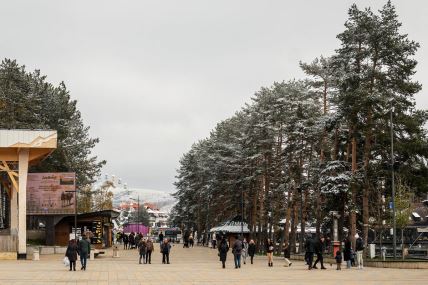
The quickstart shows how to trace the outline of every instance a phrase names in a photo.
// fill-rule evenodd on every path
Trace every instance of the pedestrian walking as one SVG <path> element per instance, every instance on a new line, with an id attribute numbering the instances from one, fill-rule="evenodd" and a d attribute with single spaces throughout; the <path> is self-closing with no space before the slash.
<path id="1" fill-rule="evenodd" d="M 146 262 L 146 259 L 147 245 L 145 240 L 143 239 L 142 238 L 139 242 L 138 246 L 139 252 L 139 264 L 142 264 L 142 259 L 145 265 Z"/>
<path id="2" fill-rule="evenodd" d="M 138 248 L 141 238 L 141 237 L 139 233 L 138 232 L 135 236 L 135 245 L 138 250 L 140 248 Z"/>
<path id="3" fill-rule="evenodd" d="M 194 238 L 192 234 L 191 234 L 189 238 L 189 246 L 193 248 L 194 244 Z"/>
<path id="4" fill-rule="evenodd" d="M 162 261 L 163 264 L 170 264 L 169 258 L 171 247 L 171 246 L 168 239 L 164 239 L 162 245 L 161 244 Z"/>
<path id="5" fill-rule="evenodd" d="M 229 247 L 226 240 L 224 236 L 223 237 L 218 247 L 218 253 L 221 263 L 222 261 L 222 266 L 223 270 L 225 268 L 225 264 L 227 257 L 227 252 L 229 251 Z"/>
<path id="6" fill-rule="evenodd" d="M 244 264 L 246 264 L 246 259 L 248 255 L 248 251 L 249 245 L 246 239 L 247 238 L 244 238 L 242 244 L 243 245 L 242 252 L 242 259 Z"/>
<path id="7" fill-rule="evenodd" d="M 363 256 L 364 248 L 365 248 L 363 239 L 357 234 L 355 235 L 356 239 L 356 251 L 357 257 L 358 269 L 363 269 Z"/>
<path id="8" fill-rule="evenodd" d="M 291 267 L 292 263 L 291 261 L 290 263 L 289 257 L 290 259 L 290 255 L 289 244 L 287 243 L 283 245 L 283 249 L 284 255 L 285 263 L 284 267 Z"/>
<path id="9" fill-rule="evenodd" d="M 122 242 L 122 233 L 121 232 L 117 232 L 116 235 L 116 242 L 117 244 L 121 244 Z"/>
<path id="10" fill-rule="evenodd" d="M 336 253 L 335 259 L 336 261 L 337 266 L 336 270 L 341 270 L 342 256 L 341 252 L 339 249 Z"/>
<path id="11" fill-rule="evenodd" d="M 125 251 L 128 247 L 129 239 L 127 234 L 123 233 L 122 239 L 123 239 L 124 247 Z"/>
<path id="12" fill-rule="evenodd" d="M 149 238 L 148 238 L 146 242 L 146 250 L 145 263 L 151 264 L 151 255 L 154 249 L 153 241 Z"/>
<path id="13" fill-rule="evenodd" d="M 305 244 L 305 257 L 308 265 L 308 269 L 310 270 L 312 269 L 313 257 L 315 250 L 314 242 L 311 236 L 309 235 L 308 234 Z"/>
<path id="14" fill-rule="evenodd" d="M 189 248 L 189 240 L 190 234 L 186 229 L 183 240 L 184 241 L 183 244 L 183 248 Z"/>
<path id="15" fill-rule="evenodd" d="M 349 269 L 351 268 L 352 250 L 352 245 L 349 237 L 348 237 L 344 239 L 344 247 L 343 258 L 346 263 L 347 267 L 347 269 Z"/>
<path id="16" fill-rule="evenodd" d="M 159 244 L 162 245 L 164 237 L 163 233 L 161 232 L 163 231 L 161 231 L 158 236 Z"/>
<path id="17" fill-rule="evenodd" d="M 134 232 L 130 232 L 132 233 L 130 234 L 128 240 L 129 238 L 129 248 L 127 249 L 133 249 L 135 245 L 135 236 Z"/>
<path id="18" fill-rule="evenodd" d="M 215 249 L 216 247 L 217 242 L 216 235 L 217 234 L 213 233 L 212 238 L 211 245 L 212 243 L 212 248 Z"/>
<path id="19" fill-rule="evenodd" d="M 241 257 L 243 248 L 243 244 L 241 240 L 236 236 L 236 238 L 232 248 L 232 252 L 234 256 L 235 268 L 236 269 L 241 268 Z"/>
<path id="20" fill-rule="evenodd" d="M 78 252 L 78 248 L 74 239 L 72 239 L 71 241 L 70 239 L 68 246 L 66 250 L 65 256 L 69 259 L 69 271 L 73 271 L 72 270 L 76 271 L 76 263 Z"/>
<path id="21" fill-rule="evenodd" d="M 254 240 L 251 239 L 248 246 L 248 254 L 250 257 L 251 264 L 253 264 L 253 259 L 255 254 L 256 248 Z"/>
<path id="22" fill-rule="evenodd" d="M 271 239 L 267 239 L 266 246 L 266 250 L 268 261 L 268 265 L 269 267 L 273 267 L 273 258 L 274 244 L 272 240 Z"/>
<path id="23" fill-rule="evenodd" d="M 81 239 L 78 244 L 78 250 L 80 257 L 81 266 L 81 270 L 86 270 L 87 262 L 87 258 L 90 253 L 91 247 L 90 243 L 88 240 L 86 235 L 84 234 L 83 234 Z"/>
<path id="24" fill-rule="evenodd" d="M 325 241 L 323 236 L 319 237 L 318 237 L 314 244 L 315 244 L 315 253 L 317 256 L 317 258 L 312 268 L 317 269 L 318 269 L 316 265 L 319 261 L 321 265 L 321 269 L 323 270 L 327 269 L 324 267 L 323 260 L 324 245 L 324 241 Z"/>

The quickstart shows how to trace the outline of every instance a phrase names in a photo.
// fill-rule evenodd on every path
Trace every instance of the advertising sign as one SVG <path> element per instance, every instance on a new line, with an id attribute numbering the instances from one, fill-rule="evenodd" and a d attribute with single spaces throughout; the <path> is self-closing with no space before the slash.
<path id="1" fill-rule="evenodd" d="M 102 226 L 102 222 L 100 221 L 94 221 L 92 222 L 92 226 L 93 238 L 91 239 L 91 243 L 96 244 L 102 244 L 103 238 Z"/>
<path id="2" fill-rule="evenodd" d="M 74 214 L 75 188 L 75 173 L 29 173 L 27 181 L 27 214 Z"/>

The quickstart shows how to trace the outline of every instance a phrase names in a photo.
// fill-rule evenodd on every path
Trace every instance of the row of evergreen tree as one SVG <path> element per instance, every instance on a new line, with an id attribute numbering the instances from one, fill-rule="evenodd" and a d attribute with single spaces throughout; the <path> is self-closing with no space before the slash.
<path id="1" fill-rule="evenodd" d="M 268 88 L 261 88 L 242 109 L 232 117 L 219 123 L 207 138 L 196 143 L 181 159 L 177 177 L 175 197 L 179 200 L 172 212 L 173 223 L 202 232 L 242 212 L 254 237 L 260 242 L 273 230 L 277 238 L 290 243 L 295 249 L 297 226 L 303 233 L 307 224 L 315 225 L 318 233 L 331 231 L 331 211 L 339 211 L 339 237 L 344 238 L 343 228 L 347 228 L 353 238 L 357 231 L 367 240 L 369 229 L 380 227 L 389 214 L 384 207 L 391 196 L 391 170 L 394 169 L 397 179 L 408 187 L 415 197 L 427 192 L 428 167 L 428 140 L 424 126 L 428 117 L 426 111 L 416 109 L 414 95 L 421 90 L 421 85 L 412 79 L 417 63 L 414 57 L 419 45 L 400 32 L 400 23 L 394 6 L 389 1 L 377 13 L 368 8 L 360 10 L 355 4 L 350 8 L 344 31 L 337 36 L 341 44 L 330 57 L 321 57 L 308 64 L 299 63 L 307 75 L 307 79 L 276 83 Z M 285 218 L 285 231 L 280 231 L 277 224 Z M 391 153 L 391 118 L 394 148 L 393 157 Z"/>
<path id="2" fill-rule="evenodd" d="M 84 125 L 81 114 L 77 108 L 77 101 L 70 98 L 70 94 L 63 82 L 56 86 L 48 82 L 39 70 L 32 72 L 25 71 L 25 66 L 20 66 L 15 60 L 5 59 L 0 63 L 0 129 L 49 129 L 56 130 L 58 134 L 58 145 L 56 150 L 44 160 L 29 170 L 33 172 L 76 172 L 76 185 L 78 189 L 83 189 L 91 186 L 99 176 L 102 166 L 107 162 L 98 159 L 91 153 L 95 145 L 99 142 L 99 138 L 91 138 L 89 134 L 89 127 Z"/>

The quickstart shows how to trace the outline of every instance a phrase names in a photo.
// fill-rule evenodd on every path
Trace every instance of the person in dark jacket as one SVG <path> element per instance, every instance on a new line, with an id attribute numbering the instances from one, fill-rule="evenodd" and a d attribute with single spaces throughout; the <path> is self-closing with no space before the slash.
<path id="1" fill-rule="evenodd" d="M 273 267 L 273 258 L 274 244 L 272 240 L 271 239 L 267 239 L 266 246 L 266 251 L 268 259 L 268 265 L 269 267 Z"/>
<path id="2" fill-rule="evenodd" d="M 69 259 L 69 271 L 72 271 L 72 268 L 75 272 L 76 270 L 76 263 L 78 252 L 78 248 L 74 239 L 72 239 L 71 241 L 70 239 L 68 246 L 66 250 L 65 256 Z"/>
<path id="3" fill-rule="evenodd" d="M 344 249 L 343 256 L 344 261 L 346 261 L 347 268 L 349 269 L 351 268 L 352 252 L 352 245 L 349 237 L 348 237 L 344 239 Z"/>
<path id="4" fill-rule="evenodd" d="M 164 237 L 163 233 L 161 231 L 158 236 L 159 244 L 162 245 Z"/>
<path id="5" fill-rule="evenodd" d="M 154 249 L 154 246 L 152 241 L 149 237 L 148 240 L 146 242 L 146 254 L 145 261 L 146 265 L 147 263 L 151 264 L 151 255 Z"/>
<path id="6" fill-rule="evenodd" d="M 225 264 L 227 257 L 227 252 L 229 251 L 229 247 L 227 242 L 225 238 L 226 237 L 223 237 L 218 247 L 219 255 L 221 263 L 222 261 L 222 266 L 223 270 L 225 268 Z"/>
<path id="7" fill-rule="evenodd" d="M 356 239 L 356 251 L 358 267 L 359 269 L 363 269 L 363 256 L 364 248 L 365 248 L 363 239 L 357 234 L 355 235 Z"/>
<path id="8" fill-rule="evenodd" d="M 141 238 L 138 245 L 139 253 L 139 264 L 142 264 L 142 258 L 145 265 L 146 261 L 146 257 L 147 247 L 146 241 L 142 238 Z"/>
<path id="9" fill-rule="evenodd" d="M 254 240 L 250 240 L 248 247 L 248 255 L 250 256 L 251 264 L 253 264 L 253 260 L 256 250 L 256 248 Z"/>
<path id="10" fill-rule="evenodd" d="M 289 260 L 290 256 L 289 244 L 287 243 L 283 245 L 283 248 L 284 256 L 286 264 L 285 263 L 284 267 L 290 267 L 292 264 L 293 263 Z"/>
<path id="11" fill-rule="evenodd" d="M 310 236 L 308 236 L 305 243 L 305 257 L 308 265 L 308 269 L 311 270 L 312 268 L 313 259 L 313 255 L 315 251 L 314 241 L 312 237 Z"/>
<path id="12" fill-rule="evenodd" d="M 241 240 L 237 237 L 233 245 L 232 250 L 233 255 L 234 253 L 235 269 L 241 268 L 241 257 L 243 248 L 243 244 Z"/>
<path id="13" fill-rule="evenodd" d="M 319 261 L 321 265 L 321 269 L 323 270 L 327 269 L 324 266 L 323 261 L 324 243 L 324 237 L 322 236 L 320 237 L 318 237 L 315 242 L 315 252 L 317 256 L 317 258 L 312 268 L 317 269 L 318 269 L 316 265 Z"/>
<path id="14" fill-rule="evenodd" d="M 163 242 L 161 246 L 162 259 L 162 263 L 165 264 L 170 264 L 169 257 L 171 247 L 170 243 L 168 239 L 163 239 Z"/>
<path id="15" fill-rule="evenodd" d="M 128 247 L 129 238 L 127 234 L 123 233 L 122 238 L 124 245 L 124 249 L 127 249 Z"/>
<path id="16" fill-rule="evenodd" d="M 135 236 L 134 232 L 130 232 L 132 233 L 130 234 L 128 239 L 129 241 L 129 248 L 127 249 L 131 249 L 134 248 L 135 244 Z"/>
<path id="17" fill-rule="evenodd" d="M 80 255 L 81 269 L 82 270 L 86 270 L 87 260 L 87 258 L 90 253 L 90 251 L 91 247 L 86 235 L 84 234 L 83 234 L 81 239 L 78 244 L 78 251 Z"/>
<path id="18" fill-rule="evenodd" d="M 341 270 L 342 256 L 341 252 L 339 249 L 336 253 L 335 260 L 336 260 L 337 268 L 336 270 Z"/>

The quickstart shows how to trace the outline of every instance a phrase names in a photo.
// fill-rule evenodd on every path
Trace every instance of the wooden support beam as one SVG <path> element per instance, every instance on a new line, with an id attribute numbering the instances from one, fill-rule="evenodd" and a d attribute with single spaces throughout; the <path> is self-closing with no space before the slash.
<path id="1" fill-rule="evenodd" d="M 14 175 L 11 173 L 13 173 L 17 174 L 11 170 L 8 165 L 6 161 L 2 161 L 4 167 L 3 167 L 8 174 L 11 181 L 13 185 L 17 192 L 19 192 L 19 189 L 17 180 L 16 180 Z"/>
<path id="2" fill-rule="evenodd" d="M 1 165 L 0 166 L 0 171 L 2 171 L 7 172 L 12 174 L 13 176 L 18 177 L 18 173 L 14 172 L 16 171 L 10 170 L 9 170 L 5 167 Z"/>

